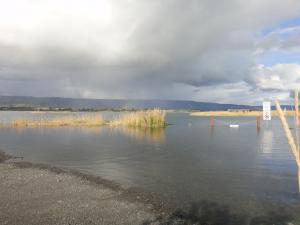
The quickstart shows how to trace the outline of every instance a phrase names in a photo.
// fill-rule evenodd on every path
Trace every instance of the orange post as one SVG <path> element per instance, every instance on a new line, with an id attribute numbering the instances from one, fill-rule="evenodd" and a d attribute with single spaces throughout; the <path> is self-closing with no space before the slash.
<path id="1" fill-rule="evenodd" d="M 257 130 L 260 130 L 261 124 L 261 117 L 259 116 L 257 116 L 257 122 L 256 120 L 257 124 L 256 122 L 257 128 Z"/>
<path id="2" fill-rule="evenodd" d="M 210 116 L 210 127 L 214 127 L 214 116 Z"/>

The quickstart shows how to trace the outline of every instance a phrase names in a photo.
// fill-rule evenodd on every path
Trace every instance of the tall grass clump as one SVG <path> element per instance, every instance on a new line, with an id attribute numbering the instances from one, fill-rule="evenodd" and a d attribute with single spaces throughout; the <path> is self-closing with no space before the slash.
<path id="1" fill-rule="evenodd" d="M 86 116 L 71 116 L 61 117 L 49 119 L 45 118 L 41 118 L 37 120 L 23 119 L 17 119 L 11 122 L 10 125 L 12 127 L 50 127 L 71 126 L 101 126 L 105 124 L 105 121 L 102 116 L 99 115 L 95 116 L 88 116 L 84 115 Z"/>
<path id="2" fill-rule="evenodd" d="M 165 119 L 165 111 L 158 109 L 154 109 L 152 110 L 147 110 L 129 113 L 122 116 L 114 120 L 109 122 L 109 125 L 114 126 L 125 126 L 131 127 L 152 128 L 162 128 L 166 126 L 167 125 Z"/>

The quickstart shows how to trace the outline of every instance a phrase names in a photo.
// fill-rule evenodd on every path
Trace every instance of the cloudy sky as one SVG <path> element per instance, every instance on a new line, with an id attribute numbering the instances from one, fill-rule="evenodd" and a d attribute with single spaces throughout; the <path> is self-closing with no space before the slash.
<path id="1" fill-rule="evenodd" d="M 289 101 L 289 91 L 300 86 L 300 0 L 222 0 L 84 0 L 0 0 L 0 95 L 54 96 L 65 97 L 107 98 L 170 99 L 183 99 L 201 101 L 256 104 L 267 99 L 279 98 L 283 101 Z"/>

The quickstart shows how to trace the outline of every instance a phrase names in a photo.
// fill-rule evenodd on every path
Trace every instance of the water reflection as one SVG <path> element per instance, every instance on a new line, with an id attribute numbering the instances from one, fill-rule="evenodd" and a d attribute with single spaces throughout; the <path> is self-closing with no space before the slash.
<path id="1" fill-rule="evenodd" d="M 299 130 L 300 126 L 296 124 L 298 123 L 294 122 L 295 126 L 295 131 L 294 135 L 295 135 L 296 144 L 298 151 L 298 155 L 296 157 L 296 161 L 298 169 L 298 179 L 299 193 L 299 197 L 300 195 L 300 149 L 299 142 L 300 144 L 299 137 Z"/>
<path id="2" fill-rule="evenodd" d="M 266 155 L 266 156 L 271 154 L 273 149 L 273 134 L 272 130 L 264 130 L 262 134 L 261 143 L 260 148 L 262 153 Z"/>
<path id="3" fill-rule="evenodd" d="M 272 129 L 270 127 L 264 130 L 263 131 L 261 135 L 260 145 L 261 157 L 262 155 L 265 159 L 269 159 L 269 160 L 277 153 L 272 151 L 277 148 L 275 148 L 274 145 L 276 137 L 274 137 L 274 133 Z M 298 156 L 292 158 L 295 159 L 295 160 L 298 172 L 297 171 L 298 187 L 298 193 L 300 197 L 300 161 Z M 297 135 L 297 133 L 294 134 Z M 290 149 L 289 150 L 290 152 Z"/>
<path id="4" fill-rule="evenodd" d="M 299 193 L 299 198 L 300 196 L 300 167 L 298 165 L 298 179 Z"/>
<path id="5" fill-rule="evenodd" d="M 298 170 L 298 184 L 299 190 L 298 188 L 299 192 L 299 197 L 300 195 L 300 161 L 299 157 L 295 157 L 296 162 Z M 298 150 L 299 152 L 299 149 Z"/>
<path id="6" fill-rule="evenodd" d="M 293 140 L 295 143 L 297 151 L 295 152 L 292 151 L 295 159 L 298 170 L 298 179 L 299 195 L 300 197 L 300 156 L 299 139 L 299 128 L 300 128 L 297 124 L 294 117 L 294 120 L 292 124 L 293 127 L 291 127 L 291 121 L 289 121 L 290 131 L 291 129 L 292 137 L 295 139 Z"/>
<path id="7" fill-rule="evenodd" d="M 111 131 L 116 132 L 114 131 L 120 132 L 125 135 L 129 137 L 142 142 L 146 141 L 152 143 L 163 143 L 165 140 L 165 129 L 163 128 L 148 128 L 128 127 L 118 127 L 116 128 L 111 128 Z"/>
<path id="8" fill-rule="evenodd" d="M 107 126 L 99 128 L 71 128 L 23 129 L 20 134 L 14 129 L 0 129 L 0 147 L 10 154 L 18 156 L 24 156 L 25 160 L 72 168 L 113 180 L 129 187 L 138 187 L 152 193 L 157 193 L 161 198 L 174 204 L 175 207 L 188 207 L 190 202 L 205 199 L 223 203 L 235 208 L 242 208 L 247 209 L 248 205 L 259 206 L 261 201 L 273 202 L 285 202 L 292 205 L 298 205 L 298 183 L 297 178 L 300 174 L 297 169 L 279 121 L 276 117 L 268 128 L 262 125 L 261 130 L 258 134 L 254 118 L 250 121 L 246 118 L 235 118 L 234 122 L 241 125 L 239 129 L 230 129 L 228 125 L 228 118 L 220 118 L 214 129 L 209 129 L 209 123 L 207 118 L 191 117 L 187 114 L 172 113 L 167 115 L 167 121 L 173 125 L 165 129 L 146 129 L 122 127 L 114 128 Z M 11 116 L 20 117 L 20 113 Z M 2 118 L 6 118 L 0 112 Z"/>
<path id="9" fill-rule="evenodd" d="M 257 213 L 251 212 L 237 212 L 232 209 L 227 205 L 216 203 L 218 202 L 206 201 L 199 201 L 191 204 L 188 210 L 178 209 L 169 215 L 166 219 L 162 218 L 159 218 L 154 221 L 146 221 L 141 225 L 149 225 L 155 222 L 160 225 L 171 225 L 175 224 L 182 225 L 277 225 L 294 224 L 290 222 L 294 220 L 294 215 L 286 210 L 284 206 L 278 206 L 273 209 L 264 210 L 264 212 Z"/>
<path id="10" fill-rule="evenodd" d="M 16 132 L 17 134 L 21 134 L 25 133 L 29 131 L 33 131 L 40 134 L 46 134 L 50 131 L 62 131 L 66 133 L 72 133 L 75 131 L 77 131 L 81 133 L 86 135 L 94 133 L 95 134 L 100 134 L 103 130 L 104 127 L 70 127 L 65 126 L 61 127 L 46 127 L 48 128 L 42 127 L 33 127 L 35 128 L 27 127 L 22 127 L 6 128 L 2 128 L 2 130 L 10 130 Z"/>

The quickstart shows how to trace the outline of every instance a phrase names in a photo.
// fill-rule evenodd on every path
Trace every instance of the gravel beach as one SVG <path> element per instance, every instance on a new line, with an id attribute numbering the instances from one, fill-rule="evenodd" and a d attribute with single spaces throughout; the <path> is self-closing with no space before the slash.
<path id="1" fill-rule="evenodd" d="M 103 181 L 93 182 L 76 175 L 63 172 L 58 169 L 46 169 L 39 166 L 30 166 L 30 163 L 23 163 L 3 162 L 9 157 L 2 152 L 0 156 L 0 187 L 0 224 L 29 225 L 40 225 L 77 224 L 128 224 L 132 225 L 137 224 L 155 224 L 155 216 L 150 206 L 141 202 L 126 200 L 123 196 L 122 190 L 112 183 L 106 183 Z"/>

